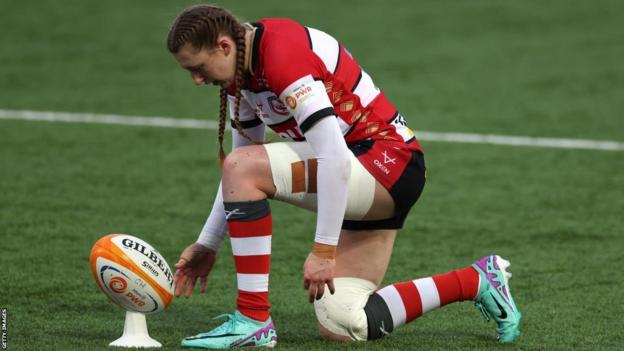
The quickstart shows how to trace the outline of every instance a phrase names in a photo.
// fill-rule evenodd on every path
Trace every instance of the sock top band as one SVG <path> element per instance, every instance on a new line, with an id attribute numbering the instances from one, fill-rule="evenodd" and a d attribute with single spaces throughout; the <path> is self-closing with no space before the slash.
<path id="1" fill-rule="evenodd" d="M 224 202 L 224 207 L 227 221 L 254 221 L 262 218 L 270 214 L 270 207 L 267 198 L 262 200 L 239 202 Z"/>

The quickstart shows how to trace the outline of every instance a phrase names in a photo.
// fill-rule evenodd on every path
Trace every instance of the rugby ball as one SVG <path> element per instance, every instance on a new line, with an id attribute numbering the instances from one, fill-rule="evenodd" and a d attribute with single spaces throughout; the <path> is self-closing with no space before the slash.
<path id="1" fill-rule="evenodd" d="M 173 297 L 173 275 L 164 257 L 152 246 L 139 238 L 126 234 L 109 234 L 99 239 L 92 248 L 90 255 L 90 267 L 96 282 L 102 291 L 115 303 L 127 310 L 146 314 L 155 313 L 166 309 Z"/>

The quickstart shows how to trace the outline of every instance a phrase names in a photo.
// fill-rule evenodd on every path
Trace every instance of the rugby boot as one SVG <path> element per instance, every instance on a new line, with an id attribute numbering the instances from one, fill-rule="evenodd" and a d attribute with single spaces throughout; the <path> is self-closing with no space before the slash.
<path id="1" fill-rule="evenodd" d="M 224 323 L 208 332 L 199 334 L 183 339 L 181 343 L 182 347 L 213 349 L 226 349 L 240 347 L 274 347 L 277 342 L 277 337 L 275 328 L 271 318 L 264 322 L 257 321 L 247 317 L 237 311 L 231 314 L 225 314 L 217 317 L 214 319 L 224 318 L 226 319 Z"/>
<path id="2" fill-rule="evenodd" d="M 520 334 L 519 326 L 522 315 L 518 310 L 510 291 L 509 280 L 512 274 L 506 270 L 510 266 L 510 262 L 496 255 L 485 256 L 471 265 L 476 269 L 481 277 L 480 281 L 478 293 L 475 299 L 475 305 L 481 312 L 487 322 L 492 318 L 496 321 L 498 338 L 499 342 L 504 343 L 510 343 L 517 339 Z"/>

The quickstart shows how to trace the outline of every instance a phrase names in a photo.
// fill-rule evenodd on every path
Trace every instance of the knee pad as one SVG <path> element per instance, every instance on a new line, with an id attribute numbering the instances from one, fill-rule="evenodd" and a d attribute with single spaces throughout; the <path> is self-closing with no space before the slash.
<path id="1" fill-rule="evenodd" d="M 314 304 L 317 319 L 321 325 L 331 332 L 335 334 L 349 337 L 353 340 L 367 340 L 368 334 L 368 327 L 367 316 L 364 309 L 371 294 L 373 294 L 377 287 L 375 284 L 367 280 L 356 278 L 341 277 L 339 278 L 334 278 L 335 293 L 333 296 L 327 291 L 320 300 L 316 300 Z"/>

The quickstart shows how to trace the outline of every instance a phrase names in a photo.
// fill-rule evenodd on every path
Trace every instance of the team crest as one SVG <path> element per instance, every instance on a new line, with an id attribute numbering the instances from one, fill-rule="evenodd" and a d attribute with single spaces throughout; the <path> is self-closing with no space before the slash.
<path id="1" fill-rule="evenodd" d="M 277 97 L 278 96 L 269 96 L 268 99 L 269 105 L 271 109 L 271 110 L 277 114 L 287 116 L 289 115 L 289 112 L 286 107 Z"/>

